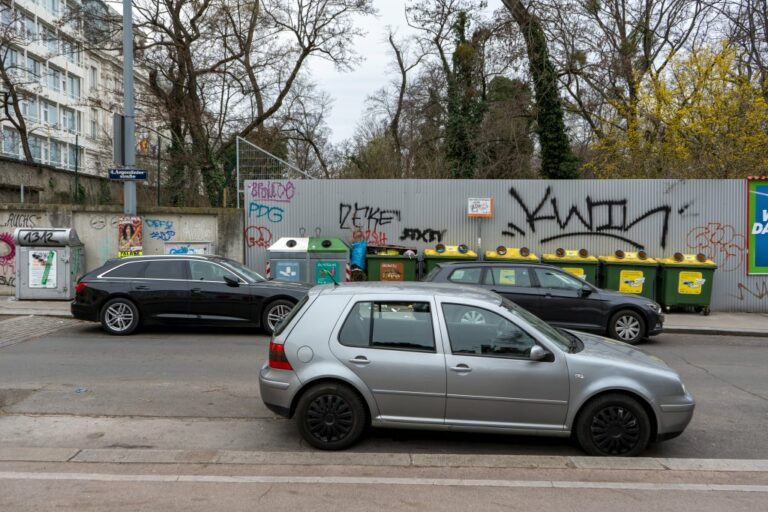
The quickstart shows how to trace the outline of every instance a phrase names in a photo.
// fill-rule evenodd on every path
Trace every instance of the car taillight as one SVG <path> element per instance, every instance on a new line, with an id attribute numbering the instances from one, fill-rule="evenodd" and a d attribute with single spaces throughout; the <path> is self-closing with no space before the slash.
<path id="1" fill-rule="evenodd" d="M 285 370 L 293 370 L 285 354 L 283 344 L 277 344 L 271 341 L 270 340 L 269 351 L 269 367 L 271 368 Z"/>
<path id="2" fill-rule="evenodd" d="M 81 282 L 80 282 L 76 284 L 75 290 L 76 294 L 80 294 L 87 286 L 87 283 Z"/>

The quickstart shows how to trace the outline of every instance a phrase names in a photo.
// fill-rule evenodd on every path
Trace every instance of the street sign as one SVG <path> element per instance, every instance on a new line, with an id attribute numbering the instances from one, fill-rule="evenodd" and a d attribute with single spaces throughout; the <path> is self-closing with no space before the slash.
<path id="1" fill-rule="evenodd" d="M 143 180 L 147 180 L 148 174 L 146 170 L 127 168 L 120 168 L 116 169 L 108 169 L 108 175 L 110 180 L 136 181 Z"/>

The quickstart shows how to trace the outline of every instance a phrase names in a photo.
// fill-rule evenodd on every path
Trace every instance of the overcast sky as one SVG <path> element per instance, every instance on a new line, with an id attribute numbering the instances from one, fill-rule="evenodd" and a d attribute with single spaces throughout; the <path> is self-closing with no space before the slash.
<path id="1" fill-rule="evenodd" d="M 391 48 L 386 40 L 387 26 L 391 26 L 400 38 L 412 32 L 406 23 L 404 12 L 406 0 L 374 0 L 374 7 L 379 11 L 376 17 L 365 17 L 358 19 L 357 24 L 368 33 L 364 38 L 360 38 L 356 47 L 359 54 L 365 59 L 351 72 L 337 72 L 331 64 L 317 60 L 311 63 L 312 75 L 319 87 L 330 95 L 334 101 L 328 124 L 332 131 L 332 142 L 339 142 L 352 136 L 356 125 L 364 112 L 366 98 L 377 91 L 396 75 L 390 66 L 392 55 Z M 488 12 L 490 13 L 502 6 L 501 0 L 489 0 Z"/>

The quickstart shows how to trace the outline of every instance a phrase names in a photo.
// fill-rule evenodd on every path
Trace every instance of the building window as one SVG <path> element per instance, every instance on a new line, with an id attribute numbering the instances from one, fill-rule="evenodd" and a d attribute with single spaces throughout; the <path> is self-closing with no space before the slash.
<path id="1" fill-rule="evenodd" d="M 58 115 L 58 108 L 54 103 L 44 102 L 43 107 L 43 122 L 55 128 L 58 127 L 59 122 Z"/>
<path id="2" fill-rule="evenodd" d="M 58 141 L 50 140 L 50 148 L 49 161 L 50 165 L 57 167 L 61 165 L 61 145 Z"/>
<path id="3" fill-rule="evenodd" d="M 79 77 L 72 75 L 68 75 L 67 80 L 67 88 L 69 92 L 69 96 L 74 99 L 80 99 L 80 86 L 81 82 Z"/>
<path id="4" fill-rule="evenodd" d="M 22 114 L 27 121 L 37 122 L 39 118 L 38 105 L 37 101 L 33 98 L 29 99 L 24 99 L 21 104 Z"/>
<path id="5" fill-rule="evenodd" d="M 61 90 L 62 76 L 62 72 L 54 68 L 49 68 L 48 77 L 48 87 L 52 90 L 58 92 Z"/>
<path id="6" fill-rule="evenodd" d="M 3 142 L 2 147 L 3 153 L 12 157 L 17 158 L 19 157 L 19 153 L 20 139 L 18 133 L 13 128 L 7 127 L 3 127 Z"/>
<path id="7" fill-rule="evenodd" d="M 46 0 L 45 5 L 46 9 L 52 14 L 57 17 L 60 15 L 60 0 Z"/>
<path id="8" fill-rule="evenodd" d="M 33 58 L 28 56 L 27 59 L 27 68 L 28 80 L 32 82 L 39 82 L 41 75 L 41 62 L 40 62 Z"/>
<path id="9" fill-rule="evenodd" d="M 76 145 L 68 145 L 68 168 L 73 169 L 77 169 L 80 167 L 81 157 L 81 152 L 80 148 Z"/>
<path id="10" fill-rule="evenodd" d="M 24 15 L 23 18 L 24 29 L 27 39 L 32 40 L 37 39 L 37 26 L 36 22 L 34 18 L 28 15 Z"/>
<path id="11" fill-rule="evenodd" d="M 92 108 L 90 114 L 90 137 L 93 139 L 97 139 L 98 135 L 98 110 Z"/>
<path id="12" fill-rule="evenodd" d="M 43 140 L 38 136 L 34 135 L 30 135 L 29 140 L 29 144 L 33 159 L 37 162 L 42 162 L 42 156 Z"/>
<path id="13" fill-rule="evenodd" d="M 75 132 L 76 128 L 75 111 L 71 109 L 66 108 L 62 108 L 62 119 L 63 129 L 70 132 Z"/>
<path id="14" fill-rule="evenodd" d="M 41 32 L 42 38 L 47 47 L 48 51 L 52 55 L 56 55 L 59 53 L 58 40 L 54 30 L 44 26 L 41 26 Z"/>
<path id="15" fill-rule="evenodd" d="M 90 88 L 91 90 L 95 90 L 98 86 L 98 71 L 96 67 L 92 66 L 90 68 Z"/>

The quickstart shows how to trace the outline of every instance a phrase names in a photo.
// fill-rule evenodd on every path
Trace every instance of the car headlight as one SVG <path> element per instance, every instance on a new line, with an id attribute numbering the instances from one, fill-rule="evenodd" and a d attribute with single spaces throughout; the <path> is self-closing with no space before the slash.
<path id="1" fill-rule="evenodd" d="M 661 306 L 659 304 L 655 303 L 647 303 L 646 306 L 653 311 L 659 314 L 661 314 L 662 310 Z"/>

